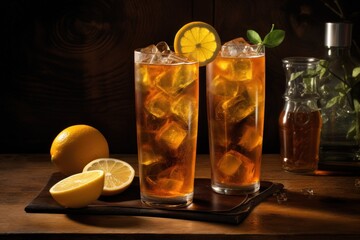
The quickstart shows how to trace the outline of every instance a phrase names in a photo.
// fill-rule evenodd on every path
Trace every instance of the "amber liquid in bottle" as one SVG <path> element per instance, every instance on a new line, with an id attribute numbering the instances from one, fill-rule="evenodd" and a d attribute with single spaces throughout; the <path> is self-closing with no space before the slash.
<path id="1" fill-rule="evenodd" d="M 284 170 L 294 172 L 307 172 L 316 170 L 319 159 L 320 132 L 322 123 L 320 111 L 302 112 L 288 112 L 284 110 L 280 113 L 279 121 L 280 141 L 282 142 L 280 151 L 282 159 L 283 159 L 282 166 Z"/>

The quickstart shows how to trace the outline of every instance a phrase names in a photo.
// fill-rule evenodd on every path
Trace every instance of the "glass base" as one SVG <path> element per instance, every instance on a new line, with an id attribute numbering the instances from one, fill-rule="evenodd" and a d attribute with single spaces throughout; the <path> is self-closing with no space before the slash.
<path id="1" fill-rule="evenodd" d="M 255 193 L 259 191 L 260 187 L 260 182 L 256 182 L 256 183 L 249 185 L 241 186 L 237 187 L 233 186 L 227 186 L 219 184 L 212 184 L 212 189 L 217 193 L 227 195 L 242 195 Z"/>
<path id="2" fill-rule="evenodd" d="M 283 167 L 283 169 L 287 172 L 293 173 L 304 174 L 308 174 L 313 173 L 318 169 L 314 168 L 316 169 L 307 169 L 295 168 Z"/>
<path id="3" fill-rule="evenodd" d="M 322 146 L 320 150 L 320 154 L 319 169 L 322 170 L 343 172 L 356 173 L 360 172 L 360 147 L 349 147 L 347 148 L 343 146 L 341 147 L 326 146 Z"/>
<path id="4" fill-rule="evenodd" d="M 176 208 L 185 207 L 189 205 L 193 202 L 193 192 L 189 194 L 181 197 L 170 198 L 145 196 L 146 195 L 141 194 L 141 201 L 145 204 L 152 207 L 157 208 Z"/>
<path id="5" fill-rule="evenodd" d="M 360 149 L 348 148 L 338 148 L 338 149 L 322 147 L 320 150 L 320 162 L 325 162 L 329 161 L 334 162 L 359 162 L 360 160 Z"/>

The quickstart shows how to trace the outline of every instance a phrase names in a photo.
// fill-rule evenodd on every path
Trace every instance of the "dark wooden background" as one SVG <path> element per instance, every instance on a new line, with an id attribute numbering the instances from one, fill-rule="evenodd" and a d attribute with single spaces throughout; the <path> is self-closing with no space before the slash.
<path id="1" fill-rule="evenodd" d="M 272 23 L 286 31 L 286 39 L 280 47 L 266 50 L 266 104 L 264 142 L 264 153 L 279 153 L 279 144 L 277 120 L 282 107 L 285 78 L 282 70 L 281 59 L 288 56 L 310 56 L 319 57 L 323 56 L 324 22 L 329 21 L 337 21 L 342 20 L 328 8 L 322 0 L 133 0 L 108 1 L 92 0 L 87 1 L 71 0 L 32 0 L 24 1 L 6 0 L 1 3 L 1 26 L 0 147 L 0 153 L 48 153 L 54 136 L 64 128 L 70 125 L 82 123 L 91 125 L 99 129 L 108 140 L 111 153 L 136 153 L 136 139 L 134 101 L 133 50 L 164 40 L 172 45 L 176 31 L 187 22 L 199 20 L 212 24 L 217 30 L 223 42 L 246 34 L 246 30 L 251 28 L 256 30 L 263 36 L 269 31 Z M 208 153 L 208 142 L 205 100 L 205 69 L 201 67 L 200 86 L 200 105 L 198 153 Z M 355 23 L 353 37 L 356 42 L 360 42 L 359 15 L 353 14 L 360 11 L 359 0 L 339 0 L 347 19 L 351 20 Z M 324 1 L 333 5 L 333 1 Z"/>

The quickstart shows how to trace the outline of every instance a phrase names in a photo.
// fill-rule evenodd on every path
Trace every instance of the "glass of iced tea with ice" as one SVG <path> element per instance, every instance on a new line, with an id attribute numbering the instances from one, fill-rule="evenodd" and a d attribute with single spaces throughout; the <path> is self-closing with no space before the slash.
<path id="1" fill-rule="evenodd" d="M 166 43 L 162 42 L 156 45 L 152 45 L 146 48 L 135 50 L 134 54 L 135 66 L 135 89 L 138 153 L 141 201 L 149 205 L 160 207 L 177 207 L 189 205 L 193 199 L 194 182 L 198 120 L 198 86 L 199 67 L 198 62 L 176 54 L 170 50 Z"/>
<path id="2" fill-rule="evenodd" d="M 209 129 L 209 142 L 211 167 L 212 189 L 217 193 L 233 195 L 251 193 L 257 192 L 260 187 L 260 174 L 264 118 L 265 90 L 265 47 L 262 45 L 251 45 L 247 43 L 241 38 L 226 43 L 222 46 L 221 50 L 215 60 L 207 66 L 207 105 Z"/>

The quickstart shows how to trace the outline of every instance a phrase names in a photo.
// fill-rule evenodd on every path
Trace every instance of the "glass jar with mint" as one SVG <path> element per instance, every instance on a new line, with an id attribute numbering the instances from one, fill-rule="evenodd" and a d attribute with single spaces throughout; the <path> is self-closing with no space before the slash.
<path id="1" fill-rule="evenodd" d="M 325 59 L 321 62 L 322 70 L 320 77 L 319 88 L 320 99 L 319 106 L 320 104 L 323 123 L 321 132 L 320 153 L 320 163 L 336 163 L 355 162 L 360 163 L 360 65 L 351 55 L 350 49 L 352 38 L 352 23 L 325 23 Z"/>

